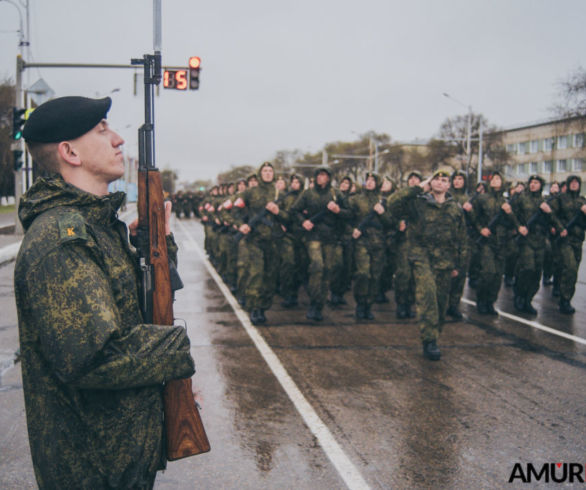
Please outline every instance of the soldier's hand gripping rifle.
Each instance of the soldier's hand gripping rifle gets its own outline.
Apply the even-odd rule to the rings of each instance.
[[[370,224],[374,218],[378,215],[377,211],[374,208],[370,210],[370,211],[361,221],[356,227],[360,232],[362,234],[363,234],[365,230]],[[381,198],[377,204],[383,205],[384,207],[385,199]]]
[[[250,227],[251,231],[268,216],[269,211],[265,208],[262,209],[246,223]],[[279,205],[284,199],[296,191],[290,191],[278,197],[278,199],[274,200],[273,203]],[[239,231],[234,237],[234,241],[237,243],[246,235]]]
[[[541,209],[540,205],[536,211],[531,215],[527,222],[525,226],[530,233],[536,224],[547,214]],[[543,202],[549,205],[549,203],[555,199],[558,195],[551,195]],[[522,235],[516,237],[517,243],[524,238],[527,238]]]
[[[162,325],[174,325],[174,320],[172,306],[174,290],[179,289],[183,286],[173,265],[169,263],[165,230],[165,210],[162,187],[161,177],[154,160],[154,88],[161,80],[161,57],[160,52],[155,51],[155,55],[145,55],[143,59],[133,59],[131,64],[144,65],[145,105],[145,123],[139,130],[138,210],[138,225],[136,241],[142,275],[141,308],[145,322]],[[167,447],[167,459],[173,460],[210,451],[210,446],[192,393],[191,378],[167,381],[164,391],[164,407]]]

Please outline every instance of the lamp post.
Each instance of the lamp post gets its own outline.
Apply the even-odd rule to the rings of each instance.
[[[444,92],[443,96],[467,108],[468,109],[467,124],[466,149],[467,159],[465,172],[468,180],[469,168],[471,161],[471,135],[472,113],[472,109],[470,105],[467,105],[455,98]]]

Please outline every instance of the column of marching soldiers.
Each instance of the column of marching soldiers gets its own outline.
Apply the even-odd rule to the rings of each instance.
[[[469,192],[465,173],[447,167],[434,172],[430,179],[450,177],[444,203],[422,185],[423,177],[417,170],[408,173],[405,187],[397,189],[393,179],[368,172],[360,186],[348,175],[334,187],[330,169],[319,166],[306,188],[306,179],[300,175],[278,176],[270,162],[264,162],[256,173],[234,183],[216,185],[203,194],[179,193],[173,196],[174,208],[178,217],[198,216],[205,228],[205,249],[211,262],[256,326],[264,324],[274,296],[280,294],[283,308],[295,310],[298,305],[298,293],[303,286],[309,298],[306,319],[317,322],[323,319],[322,310],[326,304],[334,308],[347,303],[345,296],[351,290],[356,303],[355,316],[358,322],[373,320],[372,304],[389,302],[388,293],[394,289],[397,319],[419,317],[424,356],[435,361],[440,358],[437,342],[445,316],[461,321],[459,306],[466,280],[476,293],[477,312],[482,315],[498,315],[494,307],[502,285],[513,289],[515,310],[526,315],[537,315],[531,300],[543,284],[559,302],[559,312],[572,315],[575,311],[571,303],[581,257],[586,217],[586,199],[581,196],[581,178],[572,175],[563,183],[552,182],[547,196],[543,194],[545,181],[538,175],[531,175],[527,181],[508,186],[500,172],[496,172]]]

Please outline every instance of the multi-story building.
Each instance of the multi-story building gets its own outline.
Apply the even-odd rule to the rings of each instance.
[[[525,181],[530,175],[539,174],[548,183],[546,191],[552,181],[562,182],[570,175],[574,174],[581,176],[583,183],[586,178],[586,147],[585,143],[586,123],[586,117],[572,117],[574,118],[558,119],[502,130],[502,140],[511,158],[509,164],[504,168],[507,181]]]

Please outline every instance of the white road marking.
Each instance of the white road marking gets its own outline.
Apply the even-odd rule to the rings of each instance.
[[[189,231],[181,221],[175,221],[186,235],[190,245],[200,256],[207,269],[230,304],[241,323],[273,373],[289,397],[311,431],[318,440],[324,451],[348,487],[353,490],[366,489],[370,488],[348,456],[347,456],[330,431],[296,385],[278,358],[256,328],[251,323],[248,317],[210,263],[204,252],[194,239]]]
[[[535,328],[549,333],[558,336],[568,339],[580,344],[586,345],[586,339],[569,334],[552,328],[541,324],[535,321],[528,320],[518,316],[496,309],[498,315],[509,319]],[[471,305],[476,306],[476,302],[469,300],[465,298],[462,298],[461,301],[467,304]]]

